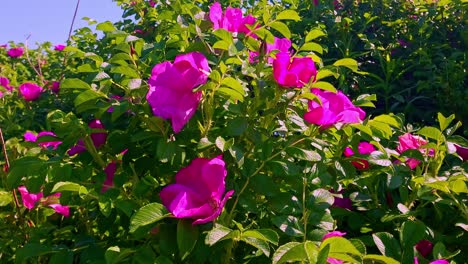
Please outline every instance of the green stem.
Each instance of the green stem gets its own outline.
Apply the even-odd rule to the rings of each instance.
[[[305,177],[303,177],[303,183],[302,198],[303,216],[304,234],[303,238],[303,242],[307,241],[307,229],[308,217],[308,213],[306,205],[306,200],[307,182],[307,178]]]
[[[96,163],[97,162],[103,169],[106,165],[106,164],[103,159],[102,159],[98,153],[90,136],[88,135],[83,139],[86,148],[88,151],[92,156]]]

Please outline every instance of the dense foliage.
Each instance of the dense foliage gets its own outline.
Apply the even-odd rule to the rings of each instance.
[[[101,36],[90,28],[77,29],[67,45],[43,43],[33,50],[18,42],[0,47],[0,166],[0,218],[0,262],[33,263],[250,263],[463,263],[468,257],[468,172],[468,141],[464,138],[468,116],[465,66],[466,32],[464,26],[466,5],[460,1],[219,1],[116,1],[124,10],[123,20],[117,23],[88,21]]]

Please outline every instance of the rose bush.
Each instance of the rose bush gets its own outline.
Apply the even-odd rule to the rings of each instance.
[[[0,49],[1,102],[0,107],[0,166],[1,262],[79,263],[288,263],[418,263],[442,262],[463,263],[467,257],[467,165],[463,151],[468,145],[461,131],[464,127],[454,114],[439,114],[427,122],[409,122],[404,112],[391,113],[389,105],[399,93],[374,95],[355,88],[371,83],[368,78],[382,81],[388,93],[393,73],[383,78],[375,66],[378,57],[391,73],[393,58],[377,41],[388,39],[380,30],[399,23],[380,20],[379,11],[386,10],[391,14],[415,3],[384,1],[380,7],[376,3],[289,1],[285,3],[240,1],[207,3],[188,1],[119,1],[126,19],[117,23],[101,22],[94,26],[103,35],[99,39],[91,28],[77,29],[61,52],[46,42],[33,51],[20,43],[8,43],[10,47],[23,47],[27,56],[12,58],[6,53],[10,48]],[[454,11],[455,2],[445,4],[431,3],[417,4],[431,12]],[[26,83],[37,85],[40,96],[24,97]],[[420,21],[423,26],[446,28],[439,20]],[[411,39],[421,35],[402,36],[408,31],[400,30],[400,39]],[[411,17],[397,17],[412,26]],[[364,31],[355,34],[356,22]],[[357,42],[361,50],[352,49]],[[78,147],[78,154],[69,151]]]

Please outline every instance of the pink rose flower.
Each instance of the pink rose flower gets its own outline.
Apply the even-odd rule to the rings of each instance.
[[[280,52],[284,52],[289,53],[289,49],[291,48],[291,42],[289,39],[285,38],[279,38],[275,37],[274,39],[275,39],[273,44],[267,43],[266,46],[265,56],[267,56],[268,57],[267,62],[271,64],[273,63],[274,59],[270,56],[269,56],[272,51],[277,50]],[[259,52],[255,51],[257,52],[250,52],[249,55],[249,59],[250,63],[254,63],[258,62]]]
[[[199,158],[194,159],[187,167],[181,169],[175,176],[175,183],[169,185],[163,188],[160,195],[163,205],[177,218],[191,218],[195,220],[192,224],[202,224],[212,221],[220,215],[227,199],[233,195],[233,190],[229,191],[223,196],[225,189],[225,178],[227,174],[224,161],[220,155],[212,159]]]
[[[415,246],[416,250],[425,258],[431,253],[433,248],[433,244],[428,240],[420,240]]]
[[[327,238],[334,237],[341,237],[347,234],[345,233],[347,232],[333,231],[326,234],[322,237],[322,241],[326,240]],[[341,260],[329,257],[328,256],[327,261],[330,264],[343,264],[343,261]]]
[[[90,135],[92,142],[96,149],[98,149],[104,145],[107,139],[107,132],[92,132]],[[67,152],[68,155],[72,156],[86,151],[86,148],[84,143],[82,139],[80,139],[75,146],[71,147]],[[104,130],[105,128],[101,121],[97,119],[95,119],[90,122],[89,121],[88,127],[92,129],[100,130]]]
[[[7,55],[8,55],[13,58],[17,58],[22,56],[24,52],[23,48],[21,47],[15,47],[17,48],[12,48],[7,51]]]
[[[354,106],[347,96],[340,91],[336,93],[313,88],[312,91],[320,100],[322,104],[321,105],[317,102],[313,100],[309,100],[309,111],[305,114],[304,118],[307,122],[325,127],[327,127],[339,123],[360,123],[364,119],[366,114],[361,108]]]
[[[166,119],[170,119],[172,123],[172,127],[175,133],[181,132],[180,131],[195,113],[202,96],[202,91],[193,92],[193,89],[202,84],[206,83],[210,69],[207,60],[203,54],[198,52],[192,52],[186,54],[178,55],[175,59],[174,63],[166,62],[158,64],[153,68],[151,76],[149,80],[149,91],[146,98],[152,110],[154,115]]]
[[[33,101],[38,99],[43,89],[43,88],[33,83],[28,83],[28,82],[20,85],[19,88],[18,87],[20,93],[26,101]]]
[[[422,146],[428,143],[428,142],[419,136],[415,136],[409,133],[405,133],[404,135],[400,136],[399,137],[399,145],[397,146],[397,150],[400,154],[409,149],[419,149],[419,150],[422,154],[427,154],[431,155],[431,152],[433,152],[433,150],[429,150],[429,154],[427,150],[428,149],[420,149],[421,147]],[[421,161],[417,159],[413,158],[409,158],[406,160],[406,164],[412,169],[416,168],[420,163]]]
[[[368,142],[360,142],[358,145],[358,153],[362,155],[368,155],[375,151],[375,147],[371,144]],[[351,160],[352,165],[358,169],[359,170],[364,170],[369,168],[369,164],[367,160],[361,159],[356,159],[352,161]],[[349,147],[346,147],[344,153],[345,157],[349,157],[354,155],[354,151]]]
[[[59,44],[54,46],[54,50],[59,51],[63,51],[66,46],[62,44]]]
[[[289,52],[280,52],[276,54],[276,59],[273,60],[273,74],[275,79],[277,83],[284,87],[299,88],[310,82],[311,78],[315,78],[317,71],[314,62],[311,58],[307,57],[299,58],[293,58],[292,61]]]
[[[36,142],[40,137],[45,136],[51,136],[56,137],[56,136],[53,132],[47,131],[43,131],[38,133],[37,135],[30,131],[26,131],[28,132],[25,132],[24,137],[25,141]],[[59,145],[63,143],[62,142],[58,140],[57,141],[53,141],[39,142],[38,145],[44,148],[48,148],[50,147],[54,150],[56,150]]]
[[[13,87],[9,85],[10,82],[8,78],[4,77],[0,77],[0,86],[3,86],[6,90],[11,91],[13,90]]]
[[[30,194],[25,186],[21,186],[19,187],[18,188],[19,193],[20,192],[23,203],[24,206],[30,210],[34,208],[37,202],[43,197],[43,193],[41,192],[35,194],[31,193]]]
[[[213,29],[216,30],[221,28],[226,30],[230,32],[240,32],[246,34],[252,33],[250,29],[248,29],[246,25],[255,25],[256,19],[250,15],[243,17],[241,8],[237,8],[227,7],[224,15],[220,2],[214,2],[210,7],[210,11],[209,15],[210,19],[213,24]]]
[[[149,2],[149,5],[152,7],[154,7],[156,4],[157,3],[151,0]]]

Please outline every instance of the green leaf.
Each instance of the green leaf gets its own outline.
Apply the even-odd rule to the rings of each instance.
[[[140,227],[152,224],[165,218],[170,215],[166,209],[162,204],[156,203],[152,203],[142,207],[131,217],[130,222],[129,233],[133,233]]]
[[[263,254],[268,257],[270,256],[270,248],[267,242],[263,240],[253,237],[247,237],[241,236],[241,238],[240,239],[248,244],[249,244],[255,247],[261,251],[262,251]]]
[[[225,51],[229,50],[230,45],[231,44],[223,40],[218,40],[220,41],[215,42],[213,46],[214,49],[227,50]]]
[[[291,33],[287,25],[281,22],[277,21],[270,23],[270,27],[274,29],[284,36],[286,38],[290,39],[291,37]]]
[[[417,134],[421,135],[425,137],[433,139],[437,141],[442,141],[444,140],[444,136],[440,130],[434,127],[429,127],[428,126],[421,128],[418,132],[417,130]]]
[[[453,114],[446,118],[443,114],[439,113],[438,113],[437,117],[439,122],[439,126],[441,131],[444,131],[450,124],[455,118],[455,115]]]
[[[313,42],[308,42],[310,43],[305,43],[305,44],[301,46],[299,50],[302,51],[311,51],[315,52],[319,54],[323,54],[323,49],[321,45],[317,43]]]
[[[135,252],[135,250],[128,249],[124,249],[122,250],[117,246],[112,246],[114,247],[109,247],[106,251],[104,255],[106,260],[106,264],[111,264],[120,263],[127,258],[127,257]]]
[[[409,221],[407,221],[402,224],[400,231],[400,241],[403,248],[405,250],[412,248],[416,243],[425,237],[426,227],[424,224],[417,222]]]
[[[307,43],[307,42],[311,42],[310,41],[323,36],[327,36],[326,35],[322,30],[318,29],[312,29],[306,36],[304,41]]]
[[[456,179],[458,180],[453,180],[449,182],[449,189],[453,192],[458,193],[456,194],[464,193],[468,193],[468,190],[467,185],[465,181],[460,179]]]
[[[231,77],[227,77],[222,80],[221,84],[233,89],[234,90],[239,93],[239,94],[244,95],[245,93],[244,89],[241,83],[237,80]]]
[[[214,31],[213,34],[222,40],[224,40],[227,44],[231,44],[233,41],[232,33],[227,31],[228,30],[222,29],[218,29]]]
[[[374,263],[393,264],[400,264],[400,262],[395,260],[395,259],[385,256],[378,255],[372,254],[368,254],[370,255],[365,255],[363,258],[364,263]]]
[[[13,201],[12,194],[11,192],[0,191],[0,207],[5,206],[9,204]]]
[[[105,32],[111,32],[117,30],[112,23],[113,22],[107,21],[105,22],[103,22],[96,25],[96,30],[99,30]]]
[[[88,103],[94,102],[99,98],[105,98],[105,95],[102,94],[93,90],[86,90],[78,95],[75,99],[74,102],[75,106],[77,107],[83,104]]]
[[[216,91],[218,92],[224,96],[233,103],[235,103],[238,101],[243,102],[244,100],[244,95],[239,93],[237,91],[227,87],[221,87]]]
[[[278,245],[279,240],[279,236],[274,230],[270,229],[259,229],[255,230],[248,230],[243,232],[241,237],[250,237],[259,239],[275,245]]]
[[[302,242],[304,243],[296,242],[290,242],[283,245],[278,248],[273,255],[272,260],[272,264],[279,264],[288,262],[299,261],[306,261],[309,263],[317,263],[317,259],[318,257],[319,251],[313,242],[309,241]]]
[[[117,67],[112,67],[110,72],[113,73],[117,73],[122,74],[131,78],[139,78],[141,77],[136,70],[135,70],[129,66],[115,66]]]
[[[276,20],[289,20],[300,21],[301,19],[299,15],[296,11],[292,10],[285,10],[281,12],[276,16]]]
[[[333,257],[338,256],[342,256],[339,254],[349,254],[358,256],[362,256],[362,253],[356,249],[356,247],[348,240],[342,237],[338,237],[336,236],[334,237],[330,237],[326,239],[321,243],[320,248],[321,249],[327,246],[328,245],[330,245],[329,256]]]
[[[231,236],[227,236],[233,232],[233,230],[219,224],[215,224],[214,228],[207,233],[207,235],[205,239],[205,243],[210,246],[214,245],[218,242],[233,237]]]
[[[332,65],[337,66],[342,66],[348,68],[354,72],[357,72],[358,70],[358,63],[356,60],[349,58],[345,58],[337,61]]]
[[[15,255],[15,262],[18,263],[24,263],[28,258],[41,256],[47,254],[48,254],[53,252],[52,248],[48,245],[36,243],[29,243],[16,250]]]
[[[80,185],[76,183],[70,182],[57,182],[54,186],[51,191],[51,193],[67,191],[80,193],[81,194],[86,194],[89,192],[88,191],[85,187]]]
[[[317,81],[330,76],[335,76],[333,77],[338,78],[339,74],[336,72],[330,71],[332,70],[325,69],[321,68],[323,69],[318,70],[315,81],[316,80]]]
[[[91,86],[87,83],[79,79],[76,79],[72,78],[70,79],[64,79],[60,84],[60,89],[76,89],[87,90],[91,89]]]
[[[180,256],[182,261],[187,257],[188,257],[194,248],[197,242],[198,238],[198,225],[192,225],[192,219],[179,219],[177,226],[177,243],[179,251]]]
[[[328,82],[321,81],[313,83],[312,87],[314,88],[318,88],[322,90],[330,91],[336,93],[337,91],[335,87],[330,83]]]
[[[316,152],[311,150],[307,150],[295,147],[290,147],[285,150],[287,154],[293,157],[301,160],[312,161],[320,161],[321,159],[321,155]]]
[[[284,216],[277,216],[272,218],[272,220],[273,224],[277,226],[279,229],[285,233],[290,236],[297,237],[302,237],[303,235],[304,229],[302,225],[299,221],[295,216],[286,216],[282,215]]]
[[[373,118],[373,120],[387,124],[396,128],[398,128],[400,125],[396,118],[394,116],[390,115],[382,114],[384,115],[380,115]]]
[[[386,139],[390,139],[390,138],[393,134],[391,127],[388,124],[381,122],[373,120],[370,120],[368,123],[373,130],[375,132],[376,132]]]
[[[401,250],[400,246],[398,242],[393,236],[392,234],[385,232],[379,232],[372,235],[373,240],[380,252],[385,256],[391,257],[397,259],[401,258]]]

